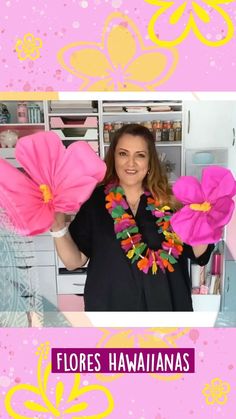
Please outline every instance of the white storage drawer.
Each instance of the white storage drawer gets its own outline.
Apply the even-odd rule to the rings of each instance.
[[[71,274],[57,275],[57,286],[58,294],[84,294],[84,289],[86,278],[86,274],[80,274],[76,273],[78,274]]]
[[[76,128],[65,128],[61,129],[56,129],[50,130],[56,133],[62,140],[72,139],[77,140],[98,140],[98,133],[97,129],[91,128],[86,129]]]
[[[53,238],[49,235],[38,235],[31,238],[33,240],[35,249],[37,251],[54,251],[54,245]]]
[[[43,251],[35,252],[14,251],[12,252],[3,252],[1,253],[0,264],[1,267],[16,266],[54,266],[55,264],[55,256],[53,251]]]
[[[78,116],[55,116],[50,118],[50,122],[51,128],[96,128],[98,124],[97,119],[97,117],[85,117],[77,115]]]
[[[216,313],[220,311],[221,295],[192,295],[193,307],[194,311],[215,311]]]
[[[39,236],[21,238],[21,236],[11,238],[11,242],[15,249],[24,252],[28,252],[49,251],[54,251],[54,245],[53,240],[51,236],[41,235],[37,235]]]
[[[9,148],[5,147],[7,148],[0,148],[0,157],[5,158],[15,158],[15,148]]]

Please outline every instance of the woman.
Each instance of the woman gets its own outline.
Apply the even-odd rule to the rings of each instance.
[[[138,124],[130,124],[122,127],[116,133],[106,156],[107,171],[102,185],[98,186],[90,198],[82,207],[69,227],[69,233],[65,227],[65,216],[59,213],[52,228],[58,254],[68,270],[72,270],[82,266],[89,260],[85,290],[85,311],[192,311],[191,286],[188,270],[188,257],[200,265],[205,265],[208,261],[214,245],[201,245],[193,248],[182,244],[178,238],[170,229],[169,221],[171,214],[178,206],[171,192],[167,179],[160,164],[156,150],[154,138],[148,129]]]

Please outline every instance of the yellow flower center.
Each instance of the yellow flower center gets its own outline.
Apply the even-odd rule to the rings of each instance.
[[[53,197],[51,190],[49,186],[45,184],[41,184],[39,187],[39,188],[43,195],[43,200],[46,204],[47,203],[54,198]]]
[[[192,204],[191,203],[190,208],[196,211],[200,211],[207,212],[211,209],[211,204],[208,202],[206,201],[201,204]]]

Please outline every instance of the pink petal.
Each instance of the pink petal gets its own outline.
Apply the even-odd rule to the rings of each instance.
[[[60,211],[69,212],[78,210],[82,204],[88,199],[96,186],[104,177],[106,169],[105,163],[101,160],[90,146],[85,141],[79,141],[70,145],[66,150],[63,157],[56,168],[56,171],[54,181],[54,203],[56,211]]]
[[[173,192],[176,198],[181,202],[185,204],[194,203],[199,203],[204,202],[205,198],[203,192],[202,193],[202,188],[199,182],[195,177],[191,176],[181,176],[175,183],[173,186]]]
[[[24,235],[32,235],[41,233],[47,231],[53,223],[54,215],[54,209],[51,203],[47,204],[44,203],[42,197],[42,193],[32,180],[4,160],[0,159],[0,205],[6,212],[13,225],[18,233]]]
[[[72,144],[66,149],[57,135],[52,132],[42,132],[21,138],[18,142],[16,148],[16,157],[25,169],[29,175],[38,185],[43,184],[47,184],[50,188],[52,192],[55,211],[62,212],[74,212],[79,210],[81,206],[90,196],[97,184],[103,179],[106,168],[105,163],[100,159],[89,145],[83,141],[78,141]]]
[[[23,137],[17,142],[15,153],[17,159],[29,175],[38,185],[43,184],[48,184],[53,190],[55,176],[58,170],[58,168],[65,154],[65,149],[59,137],[55,133],[50,131],[51,132],[42,132]]]
[[[234,178],[230,170],[223,167],[217,166],[211,166],[203,169],[202,176],[202,189],[209,202],[216,202],[219,198],[227,196],[232,198],[236,193],[236,186]]]
[[[209,222],[214,226],[214,228],[218,227],[222,227],[226,225],[230,220],[233,214],[235,204],[234,202],[230,197],[226,196],[227,197],[219,198],[217,201],[209,212],[208,215]]]
[[[188,207],[190,206],[186,206],[177,212],[173,215],[170,221],[173,229],[181,239],[185,243],[192,245],[214,243],[215,241],[215,230],[219,230],[219,227],[214,225],[208,214],[208,213],[200,211],[193,211]]]

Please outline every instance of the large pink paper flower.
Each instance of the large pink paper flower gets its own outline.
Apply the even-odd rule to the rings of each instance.
[[[0,205],[6,212],[17,232],[23,235],[34,235],[47,231],[53,223],[55,212],[73,213],[79,210],[82,204],[88,199],[98,182],[103,179],[105,171],[105,164],[86,142],[78,141],[65,148],[57,135],[52,132],[42,132],[21,138],[18,142],[16,148],[16,158],[24,169],[26,174],[13,167],[7,162],[0,158]]]
[[[229,170],[222,167],[213,166],[203,169],[201,184],[196,178],[189,176],[181,176],[175,183],[173,189],[174,194],[178,200],[184,204],[184,207],[173,215],[170,220],[173,229],[180,237],[183,242],[192,245],[204,244],[217,242],[221,238],[223,227],[230,221],[234,208],[234,203],[232,198],[236,193],[236,184],[233,175]]]

